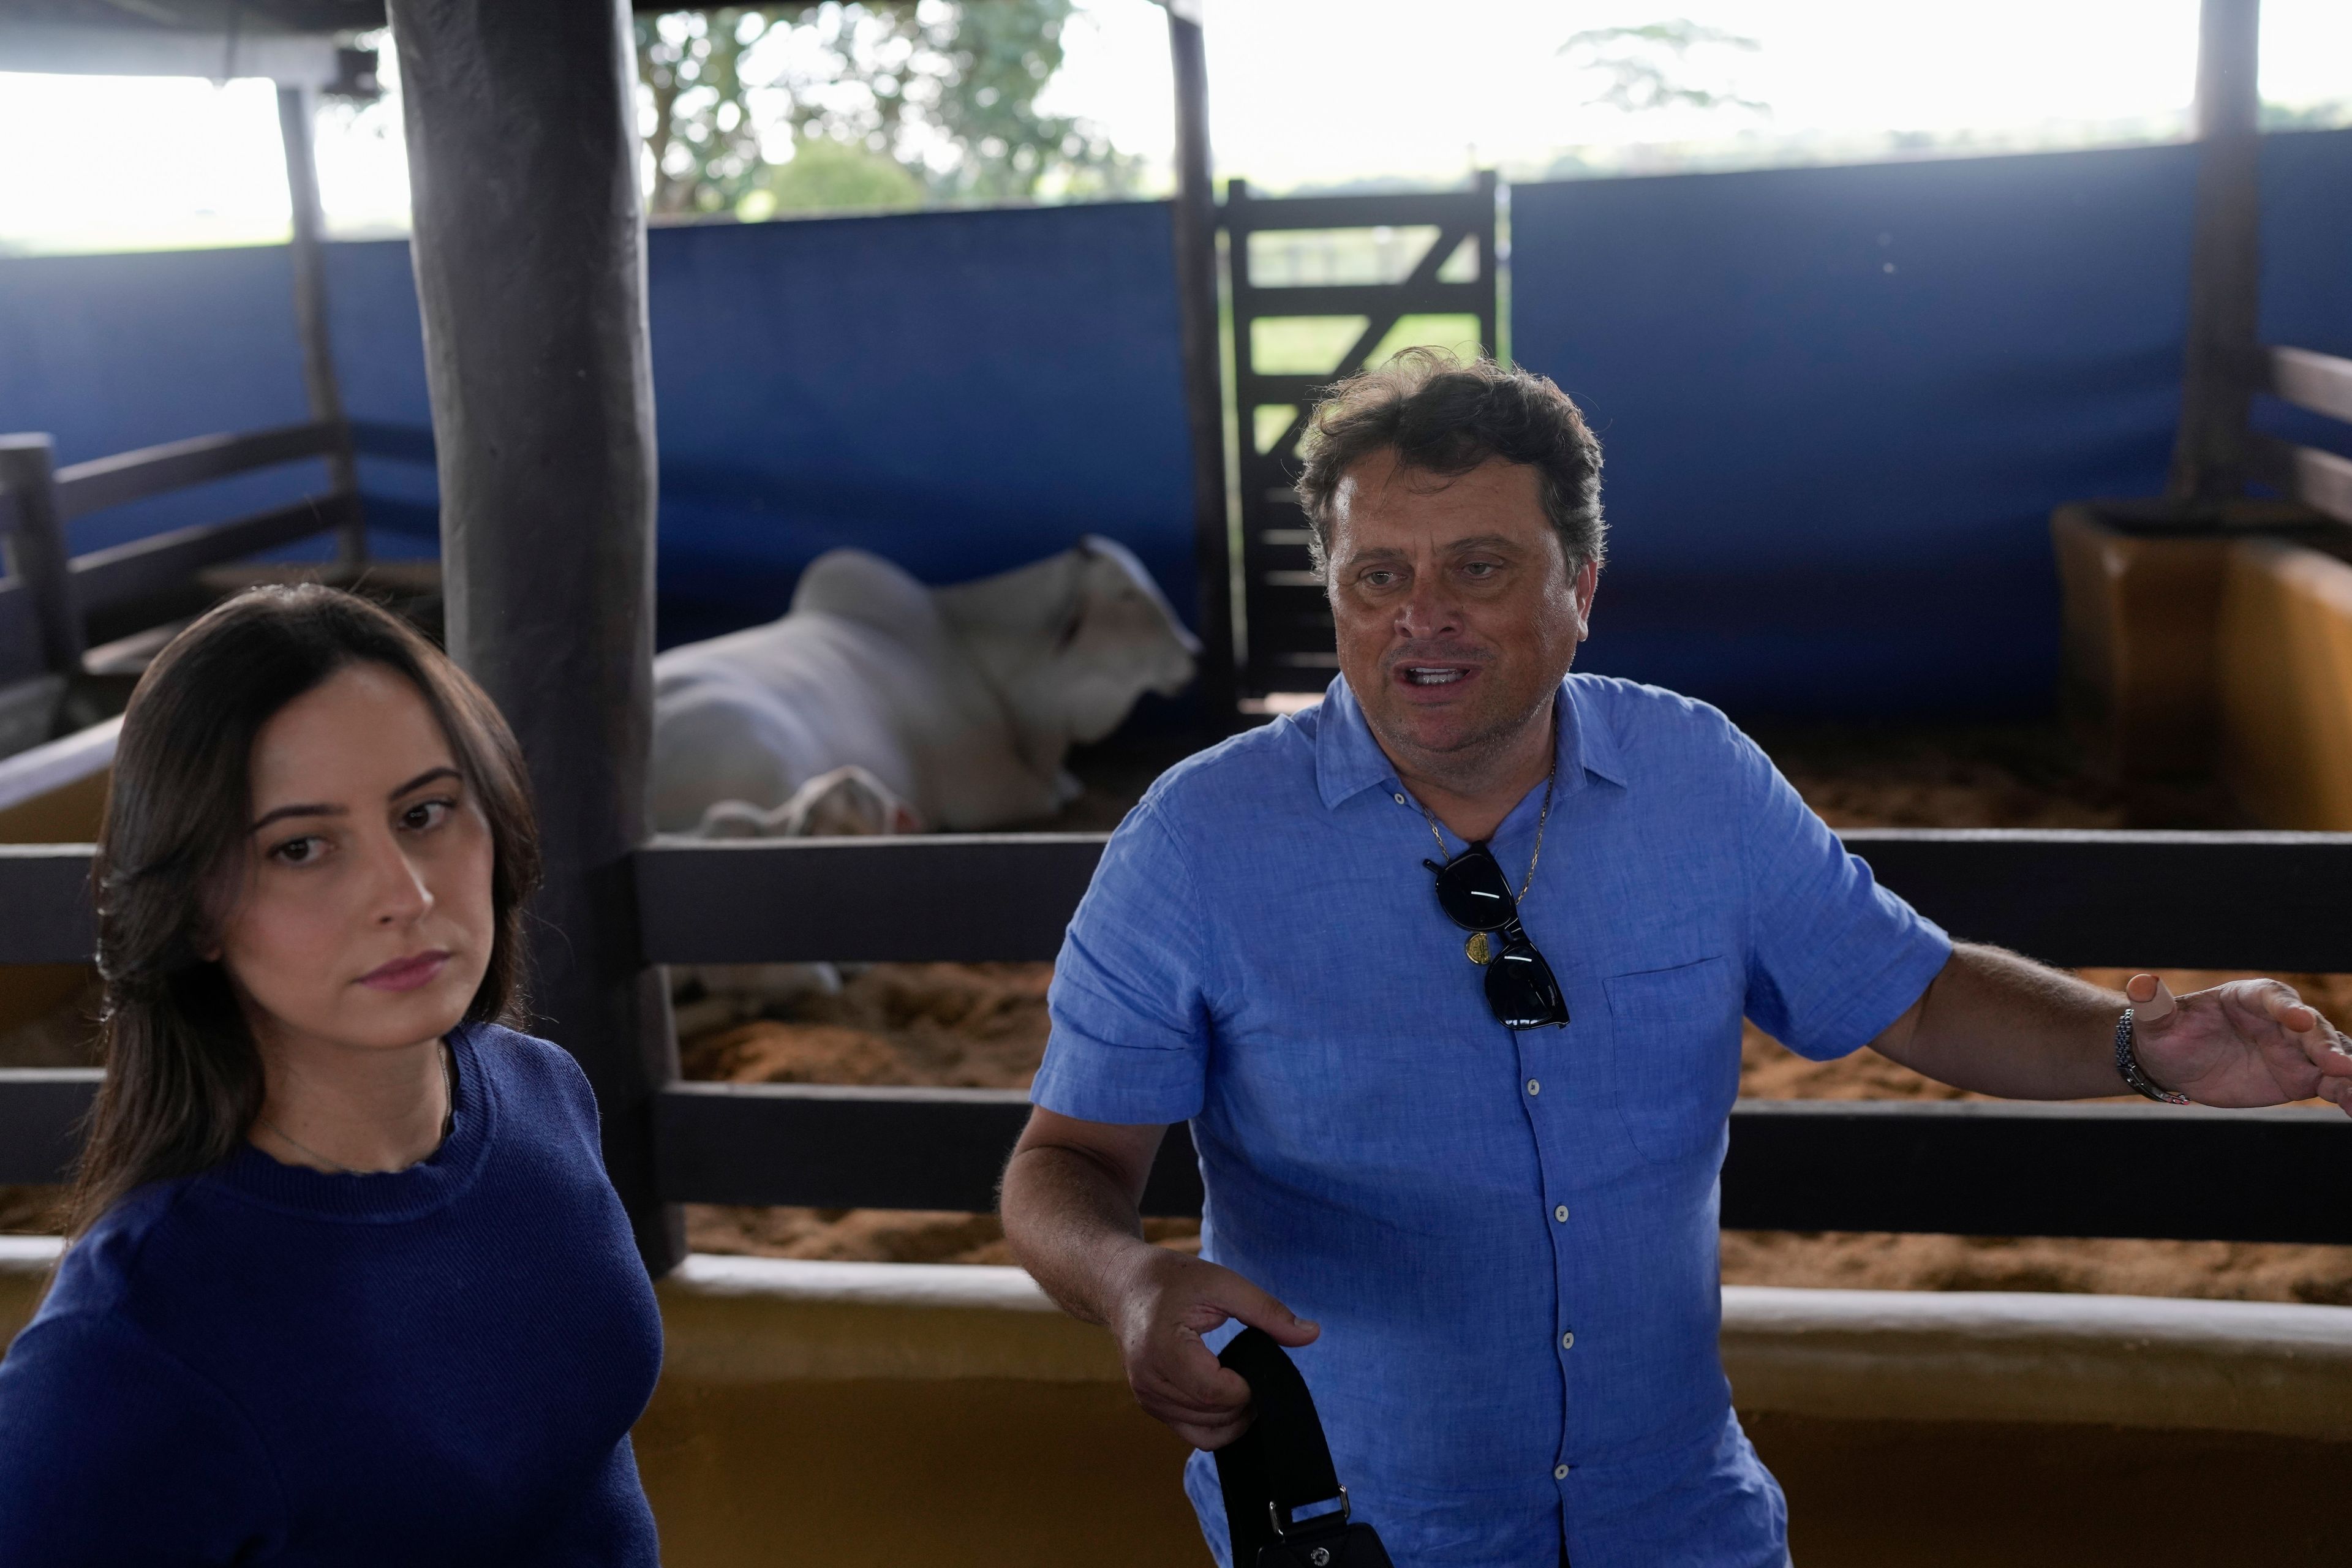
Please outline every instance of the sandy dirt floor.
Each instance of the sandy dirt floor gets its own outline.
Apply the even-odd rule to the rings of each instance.
[[[804,999],[787,1019],[762,1019],[697,1037],[684,1047],[688,1077],[743,1081],[1024,1087],[1043,1050],[1049,965],[880,965],[847,980],[839,994]],[[2236,1244],[1727,1232],[1723,1239],[1726,1282],[1870,1289],[2050,1290],[2289,1300],[2352,1305],[2352,1248]],[[978,1215],[690,1206],[689,1239],[696,1249],[818,1258],[992,1263],[1012,1261],[993,1218]],[[1751,1026],[1743,1051],[1743,1093],[1772,1099],[1960,1099],[1959,1094],[1867,1051],[1832,1064],[1800,1059]],[[2352,976],[2288,976],[2334,1016],[2352,1016]],[[1153,1222],[1152,1238],[1183,1246],[1198,1234],[1188,1221]],[[2188,990],[2226,977],[2217,973],[2171,972],[2172,984]],[[2089,977],[2118,985],[2125,973],[2098,971]]]
[[[1834,826],[2246,827],[2219,789],[2200,783],[2125,789],[2086,775],[2070,742],[2053,725],[1894,732],[1818,728],[1764,731],[1758,736],[1807,800]],[[684,1047],[687,1075],[715,1079],[1025,1088],[1043,1049],[1049,965],[879,966],[848,978],[838,995],[809,996],[777,1016],[690,1039]],[[2104,1240],[1727,1232],[1723,1239],[1726,1282],[1872,1289],[2076,1291],[2352,1303],[2352,1247]],[[688,1209],[689,1237],[697,1249],[826,1258],[993,1262],[1012,1260],[992,1218],[963,1215],[697,1206]],[[1834,1063],[1806,1062],[1750,1026],[1743,1048],[1743,1094],[1769,1099],[1952,1099],[1963,1096],[1867,1051]],[[1130,755],[1097,763],[1076,826],[1108,827],[1155,772]],[[2284,975],[2334,1018],[2352,1018],[2352,976]],[[1181,1247],[1198,1235],[1188,1222],[1153,1222],[1153,1238]],[[2169,983],[2183,992],[2231,977],[2220,972],[2169,972]],[[2127,971],[2089,971],[2096,983],[2119,986]]]
[[[808,995],[765,1018],[690,1037],[680,1047],[687,1077],[716,1080],[1025,1089],[1044,1050],[1048,964],[926,964],[875,966],[848,975],[838,994]],[[2235,827],[2247,826],[2209,785],[2122,790],[2086,776],[2061,731],[2022,726],[1912,732],[1793,730],[1758,735],[1809,802],[1835,826]],[[2352,1304],[2352,1247],[2133,1241],[1729,1232],[1723,1237],[1726,1282],[1874,1289],[2080,1291]],[[1012,1261],[994,1220],[983,1215],[690,1206],[687,1216],[695,1249],[813,1258],[992,1263]],[[1832,1064],[1800,1059],[1750,1027],[1743,1051],[1743,1093],[1770,1099],[1958,1099],[1958,1094],[1866,1051]],[[1106,829],[1176,752],[1131,746],[1079,762],[1090,793],[1052,827]],[[81,1059],[83,1032],[70,1010],[0,1039],[0,1065],[56,1065]],[[54,1189],[0,1187],[0,1229],[47,1229]],[[2284,976],[2337,1021],[2352,1019],[2352,976]],[[1153,1221],[1152,1237],[1178,1247],[1197,1243],[1194,1226]],[[2175,990],[2186,992],[2226,976],[2168,971]],[[2119,985],[2126,971],[2093,971],[2090,979]]]

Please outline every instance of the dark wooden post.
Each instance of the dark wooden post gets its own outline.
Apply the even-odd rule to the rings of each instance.
[[[2246,426],[2259,331],[2260,216],[2258,66],[2261,0],[2202,0],[2194,114],[2200,155],[2196,187],[2190,307],[2181,416],[2168,487],[2169,500],[2190,513],[2209,514],[2242,491],[2246,459]]]
[[[1216,264],[1216,216],[1209,129],[1205,53],[1197,0],[1166,0],[1175,87],[1177,192],[1174,201],[1174,246],[1194,494],[1200,632],[1205,653],[1201,678],[1202,702],[1211,724],[1220,729],[1230,726],[1237,710],[1232,573],[1224,456],[1224,426]]]
[[[544,1033],[581,1059],[600,1100],[607,1171],[632,1215],[641,1252],[657,1275],[684,1253],[678,1213],[656,1198],[652,1148],[654,1095],[676,1072],[666,993],[638,956],[627,856],[647,831],[646,785],[650,726],[656,456],[630,18],[624,0],[392,0],[389,9],[401,61],[415,210],[414,247],[438,457],[450,649],[502,707],[529,756],[547,858],[547,883],[536,904],[533,996]]]
[[[323,215],[318,189],[313,132],[316,95],[308,86],[281,84],[278,89],[280,127],[292,216],[290,253],[297,321],[303,353],[305,385],[311,419],[336,425],[341,432],[328,457],[331,480],[337,493],[357,498],[356,472],[331,349],[323,266]],[[345,565],[355,564],[365,558],[365,525],[355,506],[341,531],[341,555]]]
[[[84,629],[71,575],[69,557],[57,502],[53,438],[46,434],[0,435],[0,487],[14,503],[14,528],[0,515],[0,533],[8,542],[8,571],[26,586],[36,619],[44,668],[57,675],[79,674],[85,646]]]

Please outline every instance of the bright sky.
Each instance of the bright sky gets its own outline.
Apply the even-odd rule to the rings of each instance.
[[[1276,189],[1385,174],[1457,177],[1471,163],[1538,168],[1575,146],[1728,138],[1745,130],[1856,140],[1900,131],[1999,132],[2049,121],[2179,121],[2192,95],[2199,0],[1205,0],[1213,136],[1219,170]],[[1069,37],[1070,60],[1048,103],[1103,122],[1119,146],[1164,160],[1169,143],[1165,19],[1143,0],[1098,0]],[[1691,81],[1769,103],[1772,113],[1663,111],[1634,115],[1586,103],[1593,85],[1557,51],[1572,33],[1678,17],[1757,39],[1758,51],[1695,50],[1687,66]],[[2352,99],[2352,5],[2344,0],[2265,0],[2262,76],[2265,97],[2290,105]]]
[[[1476,162],[1530,176],[1575,148],[1600,158],[1629,143],[1807,140],[1821,156],[1874,156],[1890,132],[1972,132],[1991,145],[2030,143],[2055,122],[2107,127],[2105,138],[2173,134],[2191,94],[2198,0],[1205,0],[1213,137],[1220,175],[1240,174],[1272,190],[1384,175],[1450,181]],[[0,76],[0,242],[48,249],[268,241],[285,234],[286,201],[272,89],[262,81]],[[1147,0],[1086,0],[1045,107],[1097,121],[1118,145],[1165,167],[1171,138],[1165,16]],[[1769,103],[1769,116],[1738,110],[1629,114],[1587,102],[1594,86],[1556,51],[1573,31],[1677,16],[1758,38],[1759,50],[1696,52],[1685,69],[1690,81]],[[322,121],[318,147],[330,223],[341,233],[404,227],[407,191],[397,116],[385,105]],[[2265,98],[2287,105],[2352,100],[2352,5],[2343,0],[2266,0],[2262,70]]]

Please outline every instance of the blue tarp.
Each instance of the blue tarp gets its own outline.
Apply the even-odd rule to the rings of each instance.
[[[869,547],[940,583],[1011,567],[1101,532],[1134,548],[1188,617],[1196,601],[1191,475],[1168,206],[1137,203],[654,230],[649,237],[649,289],[661,454],[660,628],[666,644],[780,615],[805,561],[837,543]],[[272,248],[0,261],[0,429],[52,431],[65,463],[188,436],[305,419],[287,252]],[[421,325],[404,241],[328,247],[331,325],[345,400],[362,449],[362,481],[379,545],[396,553],[431,550],[436,524]],[[266,475],[92,517],[73,529],[76,551],[285,500],[323,481],[314,470]]]
[[[2046,514],[2063,500],[2160,488],[2178,404],[2195,153],[2167,148],[1517,186],[1512,205],[1514,352],[1583,401],[1608,446],[1607,501],[1616,536],[1587,667],[1670,684],[1739,711],[1870,716],[2046,709],[2054,682],[2058,621]],[[862,543],[942,582],[1015,564],[1097,531],[1136,548],[1189,616],[1194,605],[1190,486],[1168,207],[1156,203],[659,229],[649,237],[651,310],[662,458],[661,610],[665,643],[761,620],[778,612],[802,563],[834,543]],[[0,260],[0,429],[50,429],[66,462],[195,434],[294,422],[305,416],[283,249]],[[362,483],[381,547],[430,550],[434,496],[418,316],[404,243],[330,246],[333,327],[348,408],[362,430]],[[2273,135],[2265,144],[2265,331],[2274,340],[2352,355],[2352,132]],[[75,525],[77,550],[297,494],[318,477],[287,473],[100,515]],[[2344,430],[2267,408],[2266,426],[2340,444]]]
[[[307,418],[287,249],[268,247],[0,260],[0,431],[51,433],[62,465],[189,437],[297,423]],[[315,463],[236,479],[93,515],[69,526],[69,545],[79,554],[193,521],[221,521],[325,488],[324,464]],[[413,331],[405,354],[420,356]]]
[[[2195,150],[2168,146],[2074,153],[1524,185],[1512,190],[1513,352],[1580,400],[1603,437],[1612,548],[1585,667],[1665,684],[1741,711],[1847,716],[2046,709],[2056,680],[2059,604],[2046,519],[2062,501],[2161,489],[2177,416],[2187,304]],[[2275,340],[2345,353],[2352,335],[2352,132],[2273,136],[2264,148],[2266,331]]]
[[[855,543],[897,560],[928,581],[953,581],[1018,565],[1097,531],[1134,548],[1188,619],[1196,605],[1191,470],[1169,206],[1154,203],[871,217],[665,230],[653,234],[651,309],[661,444],[665,635],[764,619],[781,612],[801,565],[824,548]]]

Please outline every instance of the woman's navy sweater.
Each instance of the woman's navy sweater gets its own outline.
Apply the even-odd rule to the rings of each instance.
[[[432,1158],[402,1173],[336,1176],[279,1163],[248,1145],[214,1171],[138,1188],[69,1249],[44,1306],[0,1362],[0,1568],[100,1564],[656,1564],[656,1537],[627,1438],[659,1371],[660,1328],[653,1292],[603,1166],[590,1086],[568,1054],[541,1040],[476,1024],[452,1033],[457,1099],[450,1134]]]

